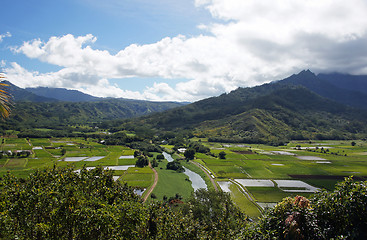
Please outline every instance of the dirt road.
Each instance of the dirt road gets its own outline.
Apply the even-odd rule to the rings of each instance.
[[[156,170],[152,167],[150,161],[149,163],[149,167],[153,170],[154,174],[154,182],[152,186],[148,189],[146,194],[145,195],[143,199],[143,202],[145,202],[152,192],[156,186],[158,181],[158,174]]]

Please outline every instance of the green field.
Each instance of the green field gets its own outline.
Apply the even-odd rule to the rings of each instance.
[[[236,179],[299,180],[321,189],[333,190],[336,183],[345,177],[353,175],[356,180],[367,180],[367,141],[355,141],[356,145],[352,146],[352,141],[294,141],[285,146],[278,147],[256,144],[231,144],[211,143],[203,139],[197,139],[204,145],[210,147],[212,154],[196,153],[194,161],[200,163],[215,177],[215,181],[225,181]],[[136,159],[120,159],[121,156],[132,156],[136,150],[123,146],[108,146],[100,144],[89,139],[79,138],[28,139],[5,138],[1,147],[4,153],[15,152],[25,150],[32,152],[26,157],[3,155],[0,159],[0,176],[9,171],[16,176],[25,177],[37,169],[55,166],[70,166],[77,170],[83,167],[135,165]],[[162,200],[165,195],[168,199],[178,194],[185,200],[190,197],[193,190],[190,182],[185,174],[166,169],[167,160],[163,159],[156,168],[159,176],[158,184],[153,192],[157,200]],[[301,186],[290,186],[285,189],[296,191],[291,193],[283,191],[280,187],[243,186],[253,198],[255,202],[270,203],[281,201],[284,197],[300,195],[310,197],[311,193],[304,193],[299,191],[306,189]],[[114,172],[114,176],[119,176],[118,180],[134,187],[147,189],[152,186],[154,179],[153,171],[149,167],[139,168],[133,167],[126,170],[119,170]],[[250,216],[256,218],[260,213],[257,204],[250,201],[236,185],[232,184],[230,188],[231,196],[237,205]],[[210,189],[214,188],[209,178],[200,168],[189,162],[182,161],[183,166],[199,174],[204,180]],[[100,157],[97,161],[66,161],[74,157],[81,157],[85,158]],[[225,159],[220,159],[216,157],[223,150],[226,154]],[[173,145],[162,145],[166,149],[173,152]],[[178,159],[184,158],[183,155],[173,154],[173,158]],[[154,155],[150,159],[156,158],[158,153],[151,153]],[[63,150],[66,155],[61,155]],[[148,202],[153,200],[148,197]]]
[[[148,167],[141,168],[135,167],[134,168],[130,168],[123,174],[121,176],[118,180],[124,183],[127,183],[129,186],[141,188],[148,188],[153,184],[154,178],[153,171]]]
[[[309,142],[295,141],[288,144],[287,146],[275,147],[257,144],[232,144],[208,143],[201,139],[202,144],[211,148],[211,152],[217,155],[223,150],[226,154],[226,159],[221,159],[201,153],[196,153],[196,157],[195,161],[199,162],[212,172],[216,177],[217,181],[228,179],[269,179],[300,180],[313,186],[322,189],[333,190],[336,183],[345,177],[353,175],[356,180],[363,180],[367,179],[367,145],[366,141],[356,141],[355,146],[352,146],[352,141],[315,141]],[[295,186],[286,188],[289,190],[301,191],[299,192],[286,192],[277,187],[245,187],[257,202],[280,202],[284,197],[291,196],[302,195],[309,198],[312,194],[301,192],[305,188]],[[245,210],[251,208],[249,201],[245,196],[240,197],[240,191],[237,187],[231,186],[231,196],[238,206]],[[257,215],[252,213],[253,216]]]
[[[71,166],[78,169],[84,166],[88,167],[103,166],[130,165],[135,165],[135,159],[119,159],[120,156],[125,155],[132,155],[135,151],[124,146],[107,146],[91,141],[87,141],[83,138],[62,138],[46,139],[32,138],[28,140],[21,138],[5,138],[2,148],[3,152],[12,152],[24,150],[33,151],[28,157],[11,156],[3,155],[0,161],[0,175],[2,175],[9,171],[17,176],[24,176],[38,169],[55,166]],[[103,157],[102,159],[95,161],[83,161],[71,162],[64,160],[70,157]],[[65,155],[62,156],[62,149],[65,149]]]
[[[249,216],[253,218],[259,217],[261,214],[261,213],[256,205],[252,202],[243,194],[239,188],[239,187],[234,184],[231,184],[229,188],[231,190],[231,194],[230,192],[232,198],[238,207],[242,210]]]
[[[179,173],[175,171],[166,169],[167,162],[165,159],[159,162],[159,166],[155,168],[157,170],[159,177],[157,185],[153,192],[156,196],[158,200],[162,200],[165,195],[167,198],[174,197],[176,193],[180,194],[182,196],[183,200],[188,199],[193,191],[193,189],[191,186],[191,182],[187,181],[188,177],[183,173]]]

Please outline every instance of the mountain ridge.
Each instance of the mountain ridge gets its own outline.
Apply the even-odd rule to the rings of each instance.
[[[60,101],[81,102],[85,102],[101,100],[101,98],[97,97],[87,94],[81,92],[77,90],[73,90],[62,88],[54,88],[42,87],[38,87],[36,88],[25,88],[25,90],[40,96],[48,98],[54,98]]]
[[[227,141],[252,142],[283,142],[292,139],[342,139],[365,138],[367,134],[366,120],[367,116],[367,111],[346,105],[346,101],[336,101],[330,98],[321,90],[319,94],[309,88],[328,87],[328,95],[332,89],[339,95],[340,89],[322,80],[318,84],[319,80],[316,75],[309,71],[303,71],[282,80],[250,88],[240,88],[216,97],[209,98],[181,107],[168,110],[161,114],[154,114],[143,117],[139,120],[139,124],[147,124],[152,128],[161,131],[182,131],[189,128],[196,136],[209,138],[214,141]]]

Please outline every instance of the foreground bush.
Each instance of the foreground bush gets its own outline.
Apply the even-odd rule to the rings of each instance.
[[[361,182],[357,182],[348,177],[345,181],[338,183],[332,193],[325,190],[318,192],[309,200],[300,196],[293,198],[287,198],[278,204],[275,208],[270,210],[260,218],[259,222],[249,226],[248,230],[245,235],[249,239],[345,239],[367,239],[367,181]]]
[[[70,168],[57,168],[38,170],[26,179],[18,178],[8,174],[0,179],[0,239],[139,239],[303,239],[367,239],[367,182],[355,182],[350,178],[338,184],[333,192],[322,191],[316,194],[309,200],[303,197],[286,198],[273,209],[269,210],[257,222],[249,222],[246,217],[234,204],[227,193],[198,189],[186,203],[179,201],[158,202],[148,205],[142,204],[140,197],[133,193],[133,189],[113,180],[111,171],[98,168],[88,171],[84,168],[77,174]]]
[[[132,189],[125,185],[115,183],[112,178],[112,172],[99,168],[89,171],[82,169],[78,174],[69,168],[55,168],[36,171],[27,180],[16,178],[9,174],[3,177],[0,182],[0,238],[11,239],[117,239],[123,236],[128,239],[138,235],[144,235],[146,221],[145,210],[140,202],[140,198],[134,194]]]
[[[188,205],[182,202],[173,205],[168,202],[160,202],[144,205],[139,197],[133,193],[133,189],[118,182],[113,181],[113,172],[99,168],[89,171],[82,169],[79,173],[75,173],[71,168],[55,168],[51,169],[39,170],[32,174],[26,179],[17,178],[9,174],[0,179],[0,239],[113,239],[211,239],[218,238],[229,239],[235,236],[239,236],[245,223],[245,217],[230,199],[229,195],[221,192],[219,193],[202,190],[195,195],[201,203],[195,201],[195,196]],[[209,211],[214,218],[208,220]]]

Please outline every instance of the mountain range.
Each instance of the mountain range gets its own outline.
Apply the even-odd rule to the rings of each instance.
[[[10,117],[7,121],[0,124],[0,129],[28,128],[51,127],[58,125],[67,125],[92,123],[111,120],[132,118],[156,112],[161,112],[173,108],[185,105],[187,103],[171,102],[156,102],[118,98],[98,98],[75,90],[71,90],[56,88],[20,88],[6,80],[5,82],[8,86],[7,91],[12,95],[14,103],[12,108],[12,112]]]
[[[333,73],[316,75],[308,69],[284,79],[254,87],[240,88],[216,97],[209,98],[189,104],[145,101],[122,99],[101,99],[77,91],[62,89],[42,88],[22,89],[12,85],[10,87],[16,103],[12,116],[7,123],[9,127],[13,125],[34,127],[41,126],[47,126],[58,123],[67,124],[84,123],[145,116],[113,126],[122,129],[128,125],[131,130],[132,125],[138,128],[144,126],[152,130],[157,130],[157,133],[171,131],[175,132],[190,131],[197,136],[209,138],[213,141],[252,142],[280,143],[292,139],[354,139],[367,137],[367,76],[357,76]]]
[[[54,88],[42,87],[38,87],[36,88],[25,88],[26,91],[30,92],[39,96],[45,97],[49,99],[53,99],[52,98],[56,99],[60,101],[77,102],[85,102],[101,100],[103,99],[97,97],[86,94],[76,90],[70,90],[62,88]]]
[[[325,75],[316,76],[312,71],[306,70],[282,80],[250,88],[239,88],[229,93],[206,99],[181,107],[168,110],[161,114],[154,114],[141,118],[139,124],[144,124],[161,131],[178,131],[190,129],[198,136],[209,138],[213,141],[246,142],[274,142],[278,143],[292,139],[342,139],[365,138],[367,134],[367,126],[366,122],[367,116],[367,95],[364,91],[367,87],[367,80],[347,75],[339,75],[338,81],[333,81],[331,77],[326,80]],[[360,88],[342,88],[345,83],[353,84],[356,78]]]

